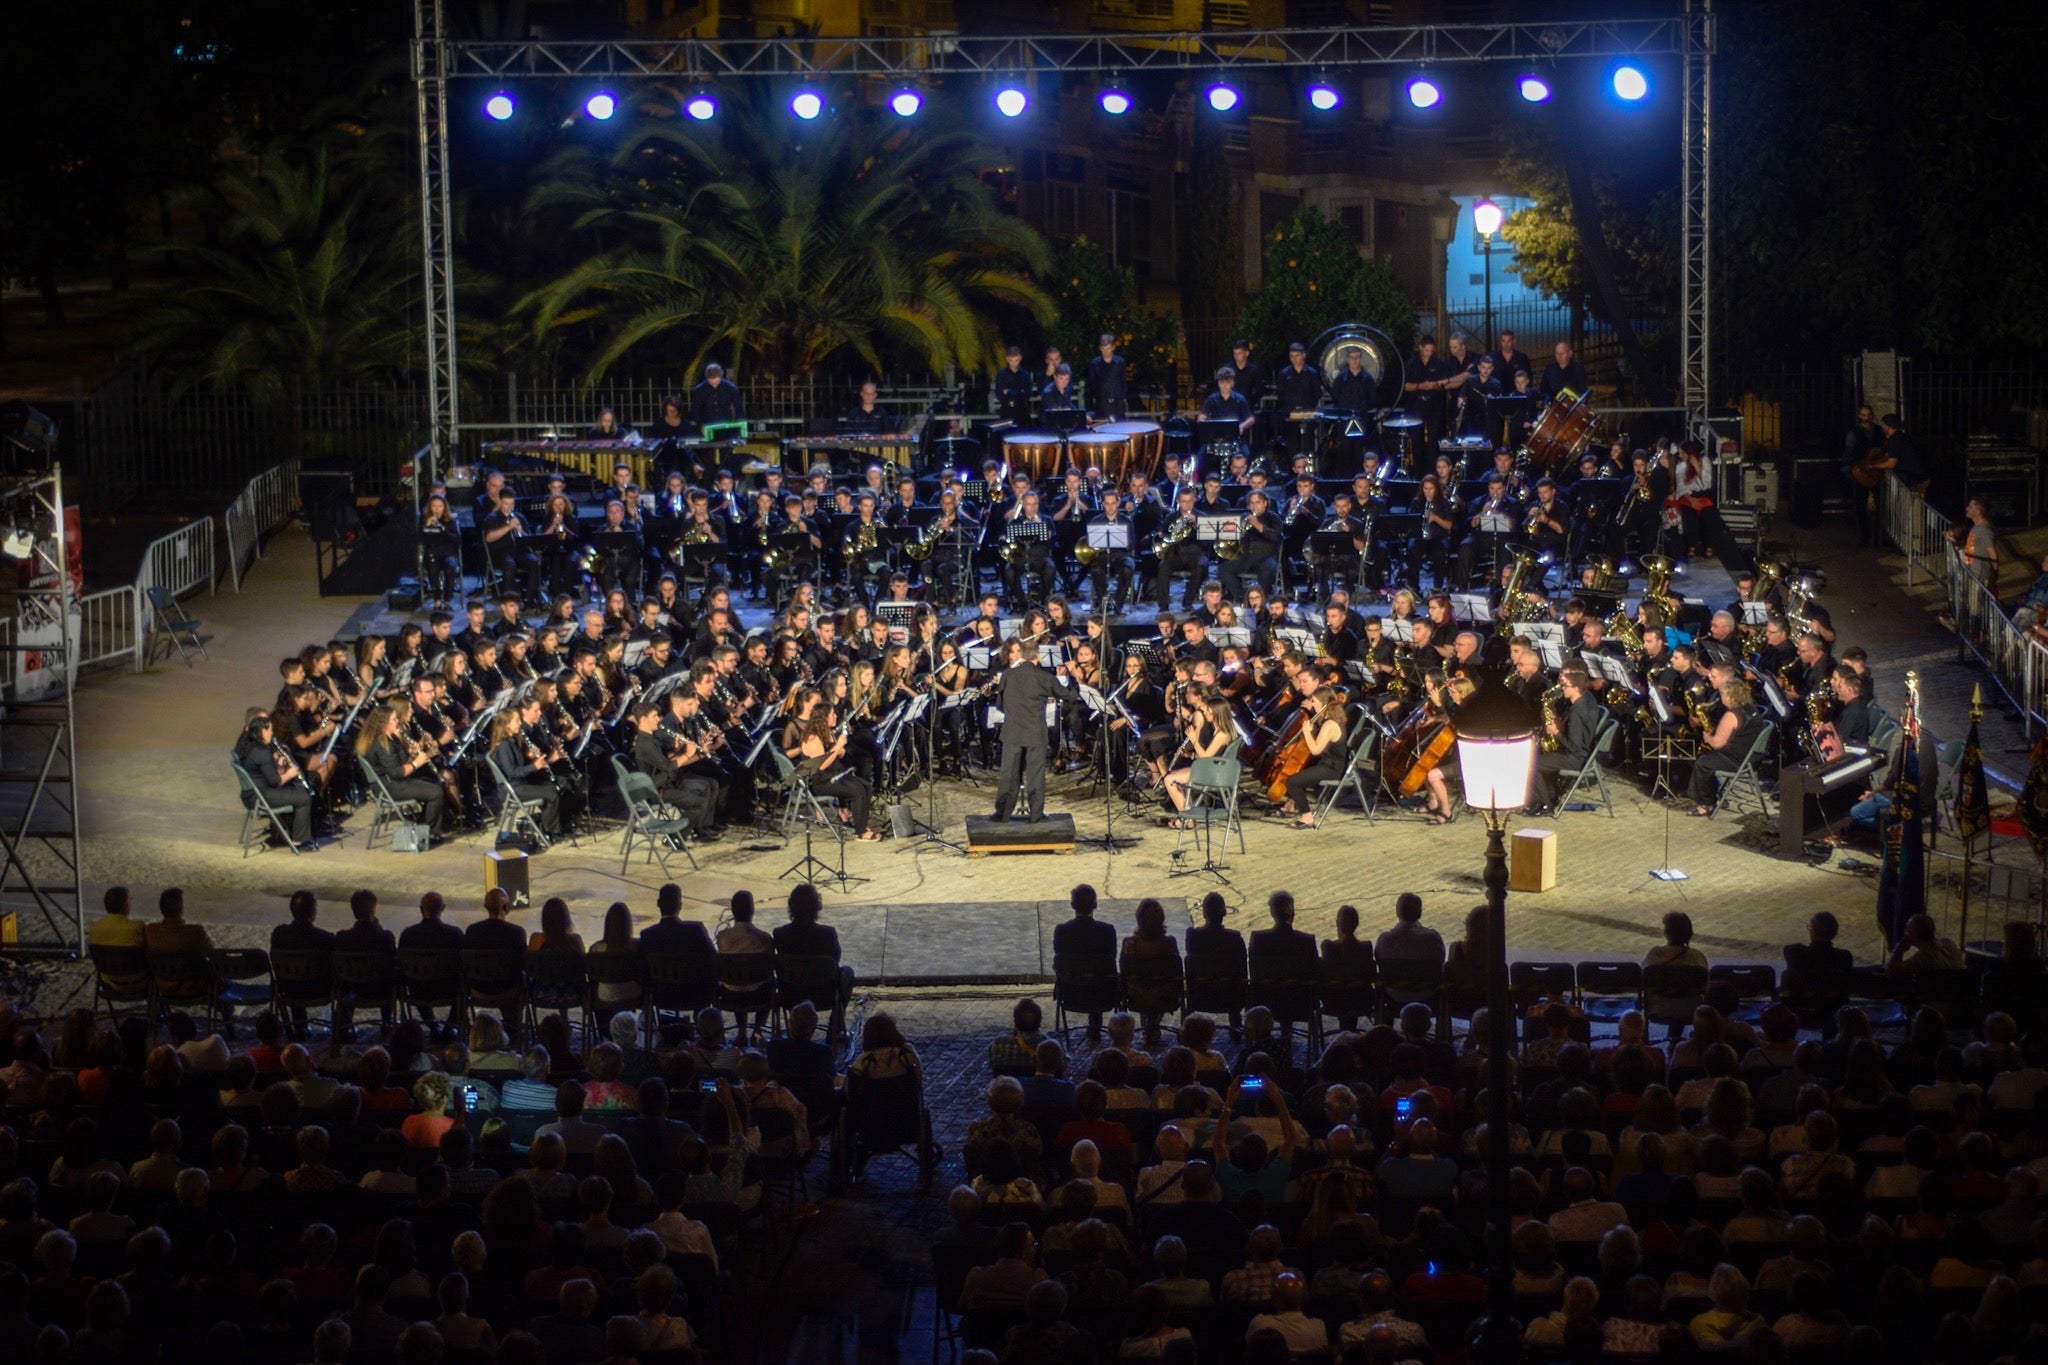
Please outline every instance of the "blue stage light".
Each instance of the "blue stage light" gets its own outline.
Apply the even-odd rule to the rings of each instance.
[[[1622,65],[1615,69],[1612,76],[1612,87],[1616,96],[1627,103],[1639,101],[1647,95],[1649,86],[1646,74],[1640,68],[1630,65]]]
[[[484,106],[485,112],[493,119],[499,121],[509,120],[515,110],[514,101],[508,93],[499,92],[488,98]]]
[[[999,90],[995,97],[995,105],[999,112],[1006,117],[1014,119],[1022,115],[1028,106],[1028,96],[1020,87],[1007,86]]]
[[[1533,73],[1522,75],[1518,84],[1518,88],[1521,98],[1525,101],[1533,104],[1547,102],[1551,96],[1550,84],[1540,76]]]
[[[1407,98],[1414,108],[1424,110],[1433,108],[1441,102],[1442,92],[1434,82],[1426,78],[1419,77],[1410,81],[1406,89]]]
[[[1336,109],[1341,103],[1341,93],[1333,86],[1325,82],[1319,81],[1309,87],[1307,94],[1310,105],[1316,110],[1326,112]]]
[[[893,94],[889,102],[891,110],[898,116],[906,119],[914,116],[921,110],[923,99],[917,90],[905,87]]]
[[[1241,98],[1237,89],[1226,83],[1219,83],[1209,88],[1206,95],[1207,101],[1212,109],[1220,113],[1228,113],[1237,107]]]
[[[824,104],[822,97],[814,90],[806,89],[798,92],[791,99],[790,106],[793,113],[800,119],[807,121],[815,120],[823,112]]]
[[[608,92],[600,91],[593,94],[587,99],[585,107],[587,113],[592,119],[603,121],[611,119],[616,112],[617,104],[614,96]]]
[[[709,94],[700,92],[692,95],[685,101],[684,110],[688,117],[697,121],[708,121],[715,117],[717,106],[715,98]]]
[[[1113,116],[1120,116],[1128,112],[1132,106],[1131,98],[1122,90],[1113,87],[1102,90],[1098,98],[1099,106],[1104,112]]]

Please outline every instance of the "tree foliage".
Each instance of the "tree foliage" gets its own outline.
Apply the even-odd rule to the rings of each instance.
[[[1084,236],[1054,243],[1044,279],[1056,311],[1046,339],[1059,346],[1079,370],[1094,353],[1098,337],[1105,331],[1113,335],[1132,372],[1134,382],[1154,382],[1164,377],[1172,366],[1180,324],[1174,311],[1151,312],[1138,305],[1135,275],[1129,268],[1116,268],[1102,249]]]
[[[1284,362],[1290,340],[1312,341],[1318,334],[1342,322],[1362,322],[1385,332],[1405,351],[1415,336],[1414,309],[1385,264],[1361,255],[1341,223],[1312,205],[1301,208],[1276,229],[1266,244],[1261,287],[1245,312],[1240,330],[1253,343],[1254,353],[1273,365]]]
[[[986,373],[1001,361],[1000,308],[1049,319],[1054,307],[1036,281],[1047,262],[1043,242],[1030,227],[1004,213],[979,177],[982,149],[966,134],[891,127],[849,115],[823,120],[794,137],[766,94],[728,102],[715,128],[682,127],[672,118],[640,117],[608,159],[579,148],[557,158],[529,206],[541,221],[561,221],[590,254],[518,303],[538,336],[568,328],[588,338],[587,381],[630,359],[692,369],[713,355],[783,378],[806,376],[836,362],[882,370],[892,362]]]

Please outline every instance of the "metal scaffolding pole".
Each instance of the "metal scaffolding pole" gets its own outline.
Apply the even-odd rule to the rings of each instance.
[[[27,585],[18,591],[16,633],[9,647],[17,654],[13,689],[0,712],[0,912],[14,916],[15,941],[4,950],[11,955],[80,957],[84,940],[77,791],[74,697],[79,609],[64,521],[61,468],[0,491],[8,524],[31,534]]]
[[[431,469],[415,469],[416,487],[432,486],[455,452],[459,423],[459,370],[457,352],[454,257],[447,127],[447,63],[460,46],[444,39],[443,0],[414,0],[415,30],[412,57],[417,96],[422,240],[422,273],[431,432]]]
[[[1710,403],[1711,267],[1710,116],[1711,59],[1715,44],[1714,19],[1710,0],[1687,0],[1683,57],[1681,279],[1681,401],[1695,433],[1708,440],[1706,421]]]

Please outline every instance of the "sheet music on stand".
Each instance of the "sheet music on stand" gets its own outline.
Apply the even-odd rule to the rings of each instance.
[[[1319,640],[1315,633],[1302,627],[1289,625],[1276,628],[1273,633],[1276,638],[1285,642],[1306,658],[1313,658]]]
[[[963,481],[961,488],[963,498],[969,501],[988,503],[994,501],[990,481],[977,478]]]
[[[1052,536],[1051,523],[1043,517],[1033,520],[1018,519],[1007,524],[1005,538],[1006,542],[1048,542]]]
[[[1414,619],[1390,617],[1383,618],[1384,637],[1397,644],[1412,644]]]
[[[1085,543],[1095,549],[1109,551],[1129,550],[1131,543],[1131,529],[1128,523],[1110,523],[1089,524],[1084,527]]]
[[[1197,513],[1194,538],[1201,543],[1228,543],[1240,540],[1243,515],[1234,512],[1230,514]]]
[[[1091,685],[1077,682],[1074,685],[1079,696],[1087,708],[1090,715],[1099,717],[1112,714],[1110,705],[1102,693]]]
[[[1749,626],[1761,626],[1767,623],[1771,614],[1770,604],[1766,602],[1744,602],[1737,604],[1740,609],[1739,624]]]
[[[1053,669],[1066,662],[1063,644],[1040,644],[1037,648],[1037,661],[1040,666],[1049,669]]]
[[[1522,623],[1517,630],[1536,650],[1545,668],[1553,671],[1563,666],[1564,657],[1564,627],[1562,623],[1533,621]]]
[[[1638,691],[1626,661],[1607,654],[1582,649],[1579,655],[1591,675],[1603,677],[1611,683],[1622,687],[1632,693]]]
[[[1247,627],[1241,625],[1226,627],[1212,627],[1209,632],[1209,638],[1219,649],[1228,647],[1249,648],[1251,641],[1251,630]]]
[[[960,653],[961,662],[972,672],[986,672],[991,666],[993,650],[988,644],[975,643],[963,646]]]
[[[635,670],[647,654],[650,641],[646,639],[630,639],[626,641],[622,658],[622,668],[627,671]]]
[[[1361,684],[1368,692],[1372,690],[1373,679],[1366,662],[1356,659],[1343,662],[1342,667],[1345,674]]]
[[[688,678],[689,674],[685,672],[678,672],[667,675],[645,689],[641,699],[650,703],[658,702]]]
[[[1765,698],[1774,715],[1781,720],[1791,715],[1793,708],[1776,679],[1765,672],[1755,670],[1755,675]]]
[[[1489,596],[1483,592],[1454,592],[1448,593],[1454,618],[1476,624],[1487,623],[1493,621],[1493,612]]]
[[[1668,726],[1674,723],[1674,716],[1661,688],[1649,687],[1646,693],[1649,706],[1653,716],[1660,725]]]

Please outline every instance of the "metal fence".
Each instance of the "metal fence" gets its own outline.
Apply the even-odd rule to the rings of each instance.
[[[1987,854],[1982,838],[1968,860],[1960,852],[1938,847],[1927,850],[1927,913],[1936,920],[1938,934],[1964,944],[2002,944],[2004,926],[2010,922],[2043,923],[2048,917],[2043,872],[2022,843],[2005,841],[1994,856]],[[2016,851],[2026,862],[2009,861],[2004,855]],[[1943,840],[1953,842],[1952,831],[1943,831]]]
[[[2048,701],[2042,693],[2048,682],[2048,648],[2017,627],[1999,602],[1994,586],[1977,577],[1951,539],[1952,522],[1893,477],[1888,476],[1884,489],[1885,533],[1907,560],[1908,586],[1920,578],[1934,579],[1943,588],[1960,655],[1974,654],[2008,704],[2020,714],[2026,735],[2031,739],[2038,726],[2048,725]]]
[[[263,539],[293,517],[297,511],[299,462],[292,459],[255,477],[222,515],[229,573],[238,593],[245,567],[261,556]]]

